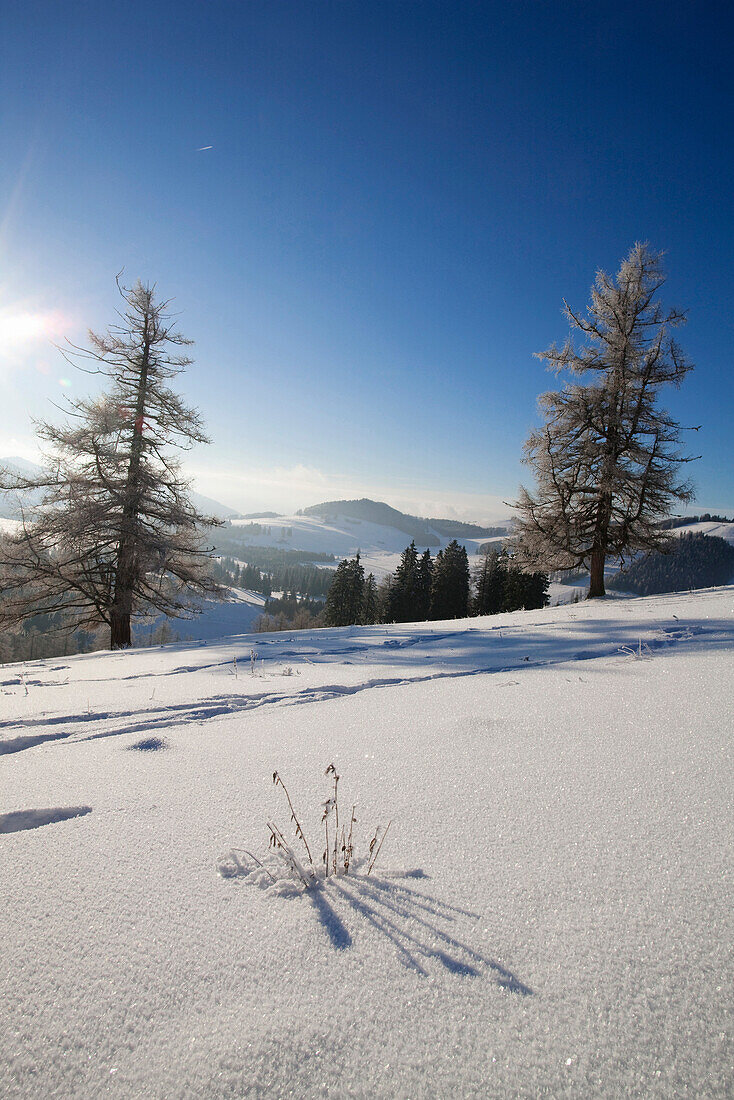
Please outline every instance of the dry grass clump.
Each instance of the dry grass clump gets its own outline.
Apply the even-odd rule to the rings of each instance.
[[[277,824],[270,821],[266,823],[270,832],[270,846],[282,856],[294,877],[309,890],[331,876],[348,874],[357,864],[367,864],[367,876],[372,872],[390,827],[391,821],[384,830],[376,829],[369,844],[367,857],[355,862],[354,847],[354,826],[357,822],[354,804],[349,815],[348,822],[340,821],[339,799],[339,786],[340,778],[333,763],[327,767],[324,775],[330,778],[332,785],[331,793],[322,806],[322,823],[324,827],[324,847],[319,866],[315,863],[310,846],[295,810],[289,792],[278,771],[273,772],[273,784],[283,790],[289,808],[296,839],[303,847],[306,859],[302,860]]]

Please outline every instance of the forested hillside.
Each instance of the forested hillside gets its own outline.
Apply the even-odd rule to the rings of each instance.
[[[698,533],[685,534],[673,544],[669,553],[654,552],[634,562],[626,569],[616,574],[608,583],[609,588],[645,595],[710,587],[730,583],[734,577],[734,548],[723,539]]]

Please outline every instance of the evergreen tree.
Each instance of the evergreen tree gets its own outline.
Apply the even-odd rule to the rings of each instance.
[[[607,556],[661,547],[666,540],[659,521],[669,515],[673,502],[691,500],[691,485],[678,481],[679,464],[690,460],[679,453],[679,424],[657,404],[659,391],[666,383],[678,386],[692,367],[668,331],[686,320],[682,312],[663,309],[654,297],[665,281],[660,254],[653,254],[646,244],[635,244],[614,280],[599,271],[586,317],[566,307],[567,320],[589,342],[577,352],[570,338],[561,349],[554,345],[539,355],[554,372],[569,371],[592,382],[568,384],[559,392],[545,393],[539,400],[546,422],[526,442],[526,461],[535,467],[537,488],[534,494],[522,488],[518,503],[517,545],[526,562],[554,570],[584,566],[590,569],[589,597],[604,596],[604,567]]]
[[[502,564],[500,554],[496,548],[489,547],[483,557],[480,571],[477,580],[477,587],[474,604],[474,614],[479,615],[495,614],[503,610],[504,588],[504,583],[506,572],[506,564]]]
[[[524,609],[527,590],[526,579],[529,575],[523,573],[517,563],[510,558],[506,556],[503,590],[502,611],[514,611]]]
[[[375,624],[378,620],[378,603],[377,584],[374,574],[370,573],[366,578],[364,582],[364,586],[362,604],[362,613],[361,620],[363,624],[368,625]]]
[[[207,441],[199,414],[186,406],[168,384],[192,362],[177,350],[192,343],[177,332],[166,303],[155,300],[155,290],[138,282],[131,290],[118,285],[125,303],[118,322],[103,335],[89,334],[90,348],[72,347],[67,356],[94,364],[89,372],[106,378],[110,387],[99,397],[69,401],[70,422],[61,426],[41,422],[37,432],[48,448],[48,474],[37,479],[4,479],[4,486],[37,491],[42,497],[17,534],[4,542],[1,563],[4,594],[0,617],[5,624],[17,623],[33,613],[62,611],[80,626],[108,625],[112,649],[131,645],[131,619],[155,610],[171,618],[192,615],[191,595],[220,595],[222,589],[211,578],[201,530],[218,522],[194,509],[172,448],[185,449]]]
[[[359,622],[363,612],[364,578],[364,570],[360,562],[360,555],[358,552],[355,559],[345,559],[339,563],[327,596],[324,612],[325,625],[335,627],[351,625]]]
[[[419,571],[418,556],[414,540],[402,553],[401,561],[396,570],[391,591],[389,615],[392,622],[405,622],[416,621],[417,617],[418,590],[419,586]]]
[[[431,619],[446,619],[466,617],[468,613],[470,580],[468,559],[466,549],[453,539],[444,550],[439,552],[436,559],[433,575],[431,613]]]
[[[390,614],[392,590],[394,582],[394,574],[387,574],[381,580],[377,588],[377,615],[376,622],[389,623],[393,621]]]
[[[425,621],[430,618],[433,581],[434,564],[429,549],[426,549],[418,563],[415,603],[415,621]]]

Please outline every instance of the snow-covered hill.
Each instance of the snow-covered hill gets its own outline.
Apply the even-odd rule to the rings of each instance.
[[[714,521],[705,521],[701,522],[693,523],[671,530],[671,534],[678,536],[691,533],[700,533],[710,536],[721,538],[730,543],[734,544],[734,523],[725,523]]]
[[[4,1026],[0,1038],[0,1094],[6,1097],[444,1097],[725,1097],[731,1087],[732,891],[732,755],[734,587],[683,595],[585,604],[464,621],[231,638],[212,643],[93,655],[4,667],[0,676],[0,876],[4,889],[0,965]],[[267,847],[266,820],[277,821],[307,863],[273,770],[285,780],[318,864],[329,763],[337,766],[343,822],[356,802],[356,855],[364,854],[375,823],[392,825],[371,875],[363,862],[307,891]]]
[[[309,515],[293,515],[263,520],[234,520],[227,533],[251,546],[265,547],[273,546],[284,549],[305,551],[317,554],[332,554],[337,558],[353,557],[359,550],[366,573],[372,572],[379,578],[394,570],[399,563],[401,553],[411,541],[410,535],[399,529],[341,515],[325,517]],[[502,538],[477,537],[457,537],[458,542],[466,547],[470,559],[476,554],[480,546],[488,542],[502,543]],[[430,546],[416,543],[419,551],[430,548],[432,555],[452,541],[450,537],[431,530]],[[260,533],[256,532],[257,525],[265,529]]]

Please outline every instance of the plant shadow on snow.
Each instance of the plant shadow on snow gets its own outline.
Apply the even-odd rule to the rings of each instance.
[[[450,973],[460,977],[479,977],[489,972],[500,987],[509,992],[533,996],[533,990],[499,962],[480,953],[446,929],[460,919],[477,921],[479,914],[444,902],[409,885],[411,881],[429,879],[428,875],[420,869],[403,872],[385,872],[381,875],[349,874],[333,875],[309,890],[296,882],[274,862],[269,864],[275,876],[261,862],[256,866],[243,863],[233,850],[217,864],[219,873],[224,879],[237,879],[282,899],[308,901],[331,945],[340,952],[353,946],[353,937],[346,922],[350,912],[365,921],[392,944],[401,963],[409,970],[423,977],[429,977],[429,964],[438,963]]]
[[[441,901],[396,880],[397,876],[340,876],[332,885],[339,897],[393,944],[401,961],[409,969],[427,978],[426,962],[438,962],[452,974],[465,977],[477,977],[489,971],[501,987],[509,992],[532,996],[533,991],[510,971],[495,960],[483,955],[454,935],[449,934],[441,925],[453,923],[459,917],[477,920],[479,915]]]

